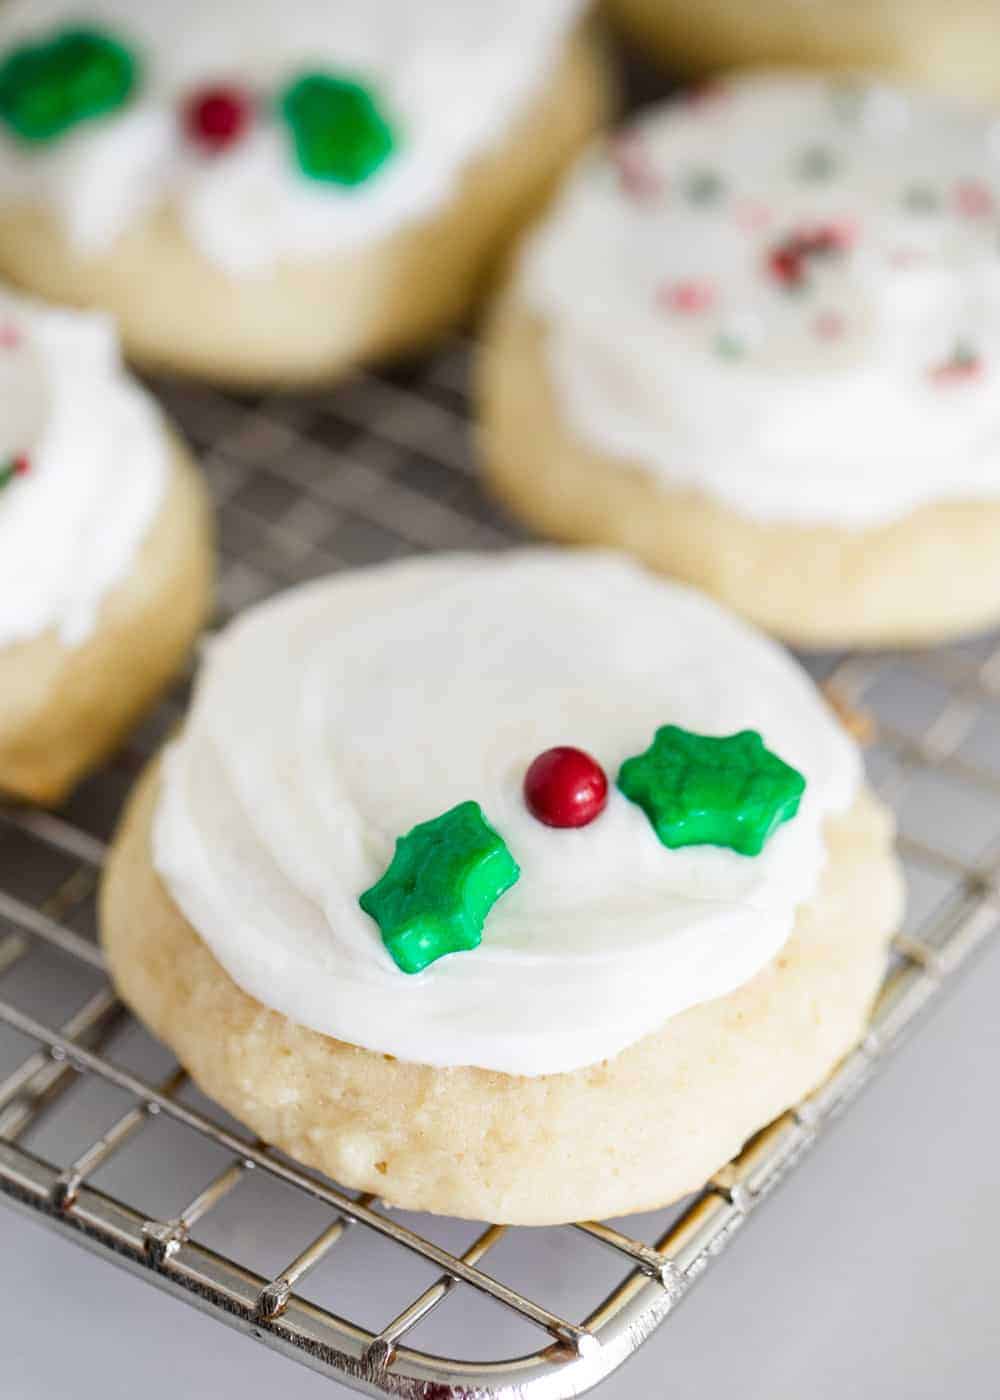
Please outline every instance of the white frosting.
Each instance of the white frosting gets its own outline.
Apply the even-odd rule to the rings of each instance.
[[[529,304],[547,320],[547,356],[559,400],[573,431],[597,449],[646,470],[670,489],[694,488],[757,520],[862,528],[895,519],[930,501],[1000,497],[1000,118],[925,95],[906,94],[884,87],[848,88],[820,78],[759,76],[734,80],[715,91],[652,110],[612,146],[593,152],[579,167],[521,265],[521,287]],[[850,244],[843,252],[808,259],[802,288],[791,289],[769,268],[769,255],[789,236],[829,225]],[[973,373],[942,369],[963,343],[979,358]],[[696,202],[691,183],[707,172],[722,182],[714,199]],[[834,164],[826,178],[802,173],[826,153]],[[923,192],[936,203],[930,211],[910,207]]]
[[[4,294],[0,296],[0,465],[23,454],[30,469],[0,490],[0,646],[27,640],[52,629],[67,646],[82,643],[94,628],[103,598],[128,573],[164,495],[170,454],[156,403],[123,371],[112,321],[102,315],[58,310]]]
[[[0,201],[43,203],[56,212],[74,246],[82,253],[101,253],[149,210],[168,199],[176,205],[188,235],[205,255],[234,277],[265,270],[281,259],[319,256],[368,241],[427,214],[447,199],[467,162],[497,143],[543,84],[583,0],[505,0],[502,4],[445,0],[239,0],[63,0],[13,0],[0,6],[0,53],[73,21],[100,25],[133,48],[141,64],[141,81],[128,106],[101,119],[86,121],[50,145],[29,146],[0,129]],[[399,133],[398,149],[368,181],[352,189],[309,180],[299,172],[285,122],[263,115],[249,135],[227,151],[205,156],[187,140],[177,114],[193,89],[229,81],[259,93],[265,108],[295,76],[318,69],[353,76],[372,88]]]
[[[656,579],[614,555],[545,551],[416,560],[310,584],[247,613],[211,644],[184,732],[168,753],[154,831],[154,862],[174,899],[234,980],[258,1000],[321,1032],[408,1060],[438,1065],[470,1064],[525,1076],[569,1070],[612,1056],[688,1006],[732,991],[775,955],[789,935],[797,906],[813,894],[825,860],[824,819],[849,805],[860,779],[859,754],[796,663],[773,644],[693,591]],[[758,727],[769,746],[808,777],[801,809],[752,860],[721,848],[666,849],[643,812],[613,787],[604,814],[584,829],[555,831],[532,818],[522,799],[523,774],[536,754],[560,742],[578,745],[597,757],[613,782],[623,759],[648,747],[657,726],[670,722],[711,734]],[[479,949],[447,956],[416,976],[398,971],[357,898],[385,872],[398,836],[466,799],[477,800],[521,867],[520,880],[492,907]]]

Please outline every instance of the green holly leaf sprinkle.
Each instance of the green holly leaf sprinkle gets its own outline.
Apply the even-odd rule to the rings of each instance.
[[[360,896],[360,907],[378,923],[384,945],[402,972],[418,973],[434,961],[453,952],[472,949],[480,945],[484,921],[496,900],[519,879],[520,871],[499,833],[487,822],[478,803],[469,800],[418,826],[398,839],[392,861],[379,881]]]
[[[369,90],[357,82],[320,73],[311,73],[298,78],[282,95],[279,108],[292,131],[296,156],[302,172],[312,179],[348,186],[359,185],[371,177],[396,148],[396,138],[392,127]]]
[[[617,784],[625,796],[643,809],[662,844],[672,849],[693,845],[721,845],[748,856],[758,855],[776,828],[796,815],[806,783],[802,775],[766,748],[758,731],[744,731],[725,737],[704,736],[669,724],[658,729],[648,750],[623,762]]]
[[[62,30],[48,40],[15,48],[0,62],[0,118],[23,140],[42,144],[56,139],[78,123],[104,115],[122,106],[133,92],[137,79],[137,62],[129,50],[114,38],[94,29],[74,28]]]

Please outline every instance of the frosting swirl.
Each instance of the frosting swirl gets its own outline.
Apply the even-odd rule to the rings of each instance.
[[[316,0],[240,0],[238,23],[227,0],[50,0],[11,0],[0,8],[0,53],[71,23],[102,25],[135,51],[140,76],[127,107],[82,125],[50,146],[26,145],[8,131],[0,132],[0,202],[42,204],[55,212],[74,247],[83,254],[107,252],[123,232],[166,200],[176,206],[186,232],[204,255],[233,277],[264,271],[283,258],[309,258],[358,245],[425,215],[447,199],[467,162],[496,144],[542,84],[582,6],[582,0],[508,0],[504,5],[471,4],[466,0]],[[371,179],[353,189],[322,185],[303,176],[271,104],[282,87],[302,74],[325,68],[372,85],[400,130],[399,149]],[[208,154],[186,138],[183,111],[192,91],[231,81],[260,96],[263,118],[233,148]]]
[[[1000,496],[1000,121],[988,112],[882,86],[811,77],[741,77],[652,110],[612,143],[585,158],[521,262],[519,290],[546,322],[548,365],[570,428],[601,451],[644,469],[670,488],[702,491],[754,520],[864,528],[893,520],[928,502]]]
[[[859,755],[797,664],[773,644],[693,591],[657,579],[614,555],[538,551],[414,560],[309,584],[245,614],[210,645],[184,732],[168,751],[154,829],[154,864],[180,908],[236,982],[259,1001],[320,1032],[402,1058],[437,1065],[473,1065],[526,1076],[570,1070],[613,1055],[692,1004],[723,995],[747,980],[777,952],[791,931],[797,906],[813,893],[825,861],[824,820],[850,803],[860,779]],[[715,847],[664,848],[643,811],[613,788],[603,814],[584,828],[556,830],[532,817],[522,797],[523,776],[534,756],[557,743],[579,743],[612,773],[666,721],[717,735],[752,726],[809,780],[800,810],[753,860]],[[385,871],[397,835],[467,799],[477,800],[522,869],[519,881],[492,907],[479,949],[443,958],[415,977],[399,973],[357,898]]]
[[[170,453],[157,405],[122,369],[112,322],[103,315],[56,310],[3,293],[0,302],[0,462],[24,457],[28,469],[0,492],[0,646],[25,641],[52,630],[66,646],[80,645],[94,628],[103,598],[127,573],[160,505],[166,486]]]

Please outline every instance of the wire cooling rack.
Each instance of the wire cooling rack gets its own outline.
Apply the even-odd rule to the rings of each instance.
[[[555,1230],[521,1230],[409,1215],[340,1188],[254,1139],[199,1095],[176,1064],[126,1014],[107,983],[95,935],[94,893],[106,844],[130,781],[185,704],[182,686],[123,751],[57,815],[0,805],[0,1189],[11,1204],[36,1214],[64,1234],[298,1360],[368,1393],[436,1400],[464,1397],[553,1400],[580,1394],[614,1371],[668,1315],[748,1218],[862,1086],[1000,918],[1000,644],[994,638],[920,655],[822,658],[812,667],[847,703],[868,708],[878,729],[869,764],[872,778],[900,814],[912,909],[865,1039],[818,1091],[771,1125],[694,1196],[673,1209],[614,1223],[585,1222]],[[220,597],[223,616],[288,584],[341,568],[433,548],[502,548],[517,536],[483,499],[475,481],[467,412],[468,346],[455,342],[417,371],[360,377],[334,394],[308,398],[235,398],[204,389],[159,386],[167,406],[199,450],[218,505],[223,557]]]

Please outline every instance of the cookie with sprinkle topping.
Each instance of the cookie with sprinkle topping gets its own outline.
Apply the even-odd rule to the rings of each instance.
[[[991,533],[1000,520],[1000,301],[983,290],[1000,284],[1000,191],[993,112],[876,80],[750,71],[726,77],[643,111],[607,148],[582,161],[530,240],[495,319],[484,358],[482,401],[488,474],[530,524],[572,540],[633,548],[648,562],[701,585],[789,640],[831,646],[933,640],[1000,619],[1000,584]]]

